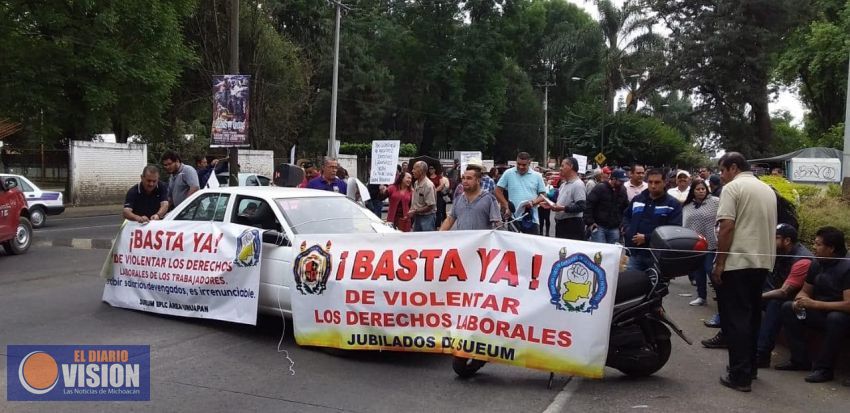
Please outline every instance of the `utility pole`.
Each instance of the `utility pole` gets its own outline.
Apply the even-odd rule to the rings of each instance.
[[[328,1],[336,7],[336,23],[335,28],[334,51],[332,90],[331,112],[330,121],[330,132],[327,155],[329,157],[335,157],[336,137],[337,104],[338,86],[339,49],[340,37],[340,30],[342,9],[349,10],[351,8],[343,4],[339,0],[330,0]]]
[[[544,98],[543,102],[544,116],[544,125],[543,132],[544,136],[543,151],[543,158],[542,160],[544,168],[548,168],[548,101],[548,88],[556,86],[556,84],[547,82],[547,83],[536,85],[544,88]]]
[[[230,58],[229,73],[235,75],[239,74],[239,6],[240,0],[230,0]],[[238,177],[239,170],[238,157],[238,148],[235,146],[228,149],[229,186],[239,186]]]
[[[845,198],[850,198],[850,78],[848,78],[845,113],[843,154],[842,165],[842,180],[843,194]],[[848,74],[850,74],[850,66],[848,66]]]

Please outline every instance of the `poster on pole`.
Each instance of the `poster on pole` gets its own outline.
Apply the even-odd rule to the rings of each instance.
[[[400,140],[377,140],[372,142],[371,166],[369,184],[392,184],[395,180],[400,148]]]
[[[481,151],[459,151],[459,157],[460,161],[461,171],[465,171],[469,158],[476,158],[480,161],[482,161],[482,155]]]
[[[113,306],[176,316],[212,319],[255,325],[257,317],[262,246],[260,230],[252,227],[222,225],[211,221],[152,221],[144,225],[127,221],[116,239],[104,266],[103,275],[106,279],[102,299]]]
[[[249,147],[248,134],[250,107],[250,100],[249,75],[219,75],[213,77],[213,108],[211,140],[211,147]]]
[[[571,156],[576,159],[578,163],[578,168],[577,172],[582,174],[586,172],[587,170],[587,162],[588,158],[584,155],[574,154]]]
[[[602,377],[608,346],[622,246],[542,237],[504,231],[450,231],[437,233],[421,233],[306,235],[295,238],[291,295],[295,338],[299,345],[328,347],[353,350],[380,350],[450,354],[552,372],[596,378]]]

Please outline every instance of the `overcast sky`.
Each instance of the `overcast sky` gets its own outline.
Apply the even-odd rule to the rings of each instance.
[[[777,110],[787,110],[792,114],[797,124],[802,124],[805,109],[796,94],[783,87],[779,92],[777,99],[771,101],[770,106],[771,113]],[[585,0],[566,0],[575,4],[584,9],[592,16],[598,20],[598,13],[593,1]],[[613,2],[619,6],[623,5],[624,0],[613,0]]]

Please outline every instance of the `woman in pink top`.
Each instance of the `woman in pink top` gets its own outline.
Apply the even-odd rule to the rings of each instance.
[[[410,207],[412,196],[411,186],[412,180],[411,174],[406,172],[399,175],[395,183],[387,188],[386,192],[389,199],[389,208],[387,217],[387,221],[393,223],[401,232],[410,232],[412,223],[408,213]]]

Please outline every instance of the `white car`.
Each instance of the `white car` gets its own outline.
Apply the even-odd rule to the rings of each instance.
[[[291,314],[290,289],[293,285],[292,260],[292,241],[297,234],[370,233],[396,232],[372,213],[339,193],[309,189],[274,187],[224,187],[199,190],[166,215],[164,220],[220,222],[226,225],[251,226],[263,230],[263,243],[259,297],[259,312],[279,316],[281,310]]]
[[[34,228],[40,228],[45,224],[47,215],[58,215],[64,212],[63,196],[61,192],[49,191],[44,191],[29,180],[21,175],[7,174],[0,174],[0,178],[5,182],[8,189],[12,185],[24,193],[30,213],[30,220]]]
[[[239,186],[251,186],[255,187],[260,186],[270,186],[270,178],[258,174],[248,173],[239,173],[238,178]],[[225,187],[229,186],[229,175],[226,173],[220,173],[216,176],[220,187]]]

